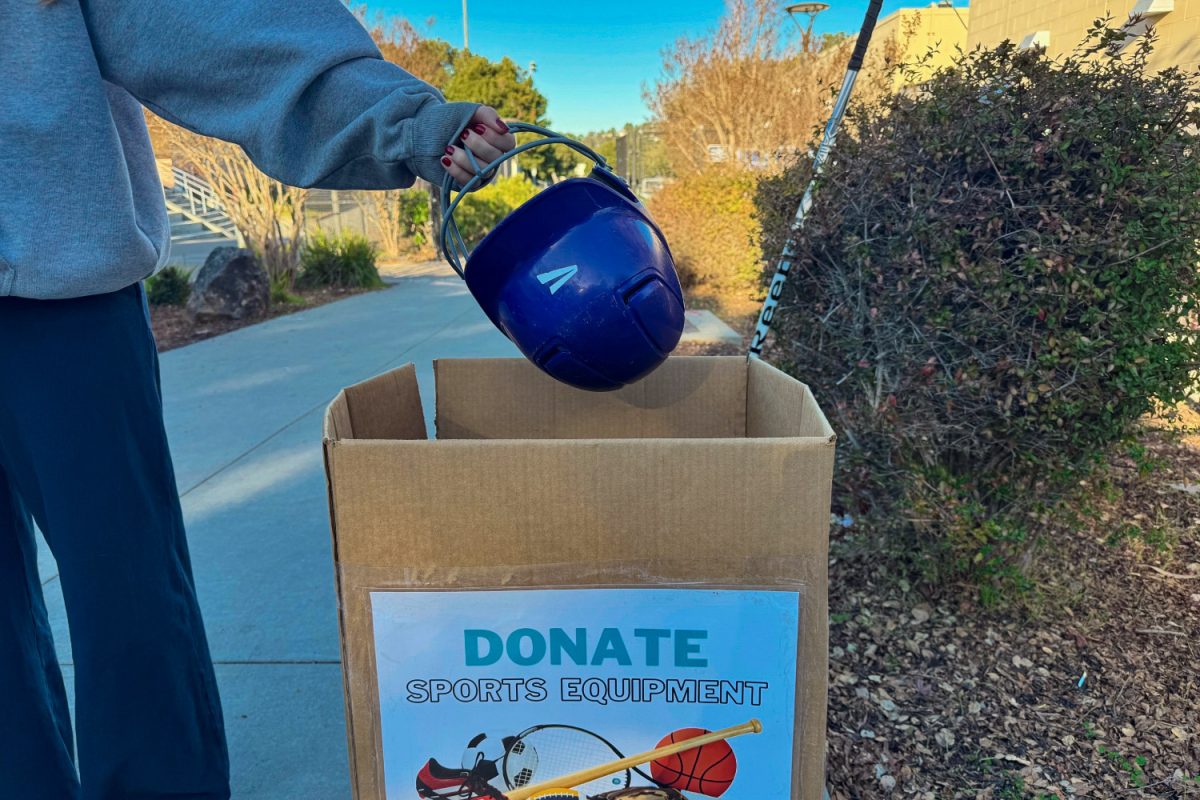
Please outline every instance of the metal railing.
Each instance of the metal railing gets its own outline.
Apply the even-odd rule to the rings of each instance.
[[[219,195],[208,183],[196,176],[177,167],[171,167],[171,184],[164,188],[164,198],[169,211],[180,214],[190,221],[198,224],[211,231],[231,240],[241,241],[239,232],[227,213]]]
[[[190,213],[194,215],[209,213],[215,211],[224,212],[224,206],[219,197],[209,184],[198,177],[177,167],[172,167],[173,186],[167,192],[187,201]]]

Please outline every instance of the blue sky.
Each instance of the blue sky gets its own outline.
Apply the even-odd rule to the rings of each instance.
[[[471,49],[493,59],[508,55],[522,65],[537,63],[536,84],[549,100],[548,114],[557,128],[576,133],[609,128],[643,120],[648,114],[642,99],[642,87],[660,75],[661,51],[681,35],[697,36],[713,28],[723,11],[723,0],[609,0],[589,5],[579,0],[524,0],[516,3],[497,0],[468,0]],[[461,0],[367,0],[370,10],[406,17],[422,31],[462,46]],[[817,18],[815,29],[820,32],[858,31],[867,0],[829,0],[831,7]],[[883,15],[901,7],[929,5],[925,2],[885,1]],[[432,29],[424,26],[428,18],[434,18]]]

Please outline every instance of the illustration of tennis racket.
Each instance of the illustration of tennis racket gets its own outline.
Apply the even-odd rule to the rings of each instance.
[[[505,741],[505,752],[498,765],[498,771],[506,791],[525,787],[542,780],[566,774],[587,767],[624,758],[624,754],[610,741],[599,734],[581,727],[562,724],[544,724],[533,726]],[[576,787],[585,797],[630,787],[635,772],[646,781],[654,785],[653,778],[635,767],[599,777],[594,780]]]

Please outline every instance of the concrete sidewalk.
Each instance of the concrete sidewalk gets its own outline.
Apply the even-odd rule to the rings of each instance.
[[[164,401],[197,582],[223,699],[230,746],[235,800],[341,800],[349,795],[336,610],[320,440],[323,409],[340,388],[410,361],[416,363],[429,417],[433,358],[512,356],[518,351],[485,319],[457,277],[404,278],[388,289],[281,318],[164,354],[162,364]],[[55,566],[43,547],[40,564],[59,655],[71,680],[71,652]]]

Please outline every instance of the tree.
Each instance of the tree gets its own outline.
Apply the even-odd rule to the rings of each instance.
[[[573,174],[578,166],[586,163],[584,157],[573,149],[563,146],[536,148],[518,156],[518,165],[535,179],[556,182]]]
[[[799,43],[780,33],[791,30],[779,5],[771,0],[728,0],[726,12],[712,34],[694,39],[683,37],[664,53],[663,75],[644,95],[661,126],[667,155],[674,173],[682,175],[703,169],[705,165],[719,159],[747,163],[756,157],[770,161],[807,145],[832,104],[831,91],[840,82],[848,56],[846,37],[817,37]],[[876,92],[883,86],[878,70],[866,70],[859,84],[858,97]]]
[[[449,66],[449,76],[442,88],[447,100],[479,102],[493,107],[505,118],[537,123],[544,123],[547,104],[546,98],[535,88],[532,75],[506,56],[499,61],[492,61],[472,51],[454,49]]]
[[[260,171],[238,145],[202,136],[148,114],[147,118],[156,154],[168,156],[208,183],[221,198],[226,212],[242,237],[244,245],[254,250],[262,261],[274,285],[289,289],[294,285],[305,231],[305,206],[308,190],[285,185]]]
[[[431,205],[428,185],[420,181],[415,188],[360,193],[377,242],[383,254],[392,257],[403,255],[410,247],[421,248],[431,240]]]
[[[408,19],[387,16],[380,12],[368,20],[366,5],[352,9],[367,29],[386,60],[398,65],[414,76],[439,88],[447,83],[454,49],[444,40],[424,37]]]
[[[481,102],[496,108],[502,117],[546,125],[546,98],[535,88],[532,75],[508,58],[492,61],[479,54],[454,48],[443,40],[426,38],[406,19],[377,15],[368,22],[366,8],[355,10],[367,27],[385,59],[397,64],[415,76],[439,88],[449,101]],[[406,239],[419,246],[428,240],[429,220],[438,217],[438,187],[427,187],[428,201],[424,209],[420,208],[412,191],[362,192],[360,202],[369,209],[383,251],[396,256],[403,251],[402,240]],[[555,179],[567,175],[577,161],[575,154],[563,148],[540,148],[519,157],[519,166],[535,175]]]
[[[369,20],[365,6],[356,8],[355,12],[368,30],[385,59],[400,66],[416,77],[439,88],[448,101],[478,102],[494,107],[504,118],[544,124],[547,100],[535,87],[532,74],[507,57],[495,62],[473,51],[456,49],[444,40],[424,37],[407,19],[378,14]]]
[[[619,134],[614,128],[603,131],[590,133],[580,137],[581,141],[605,159],[610,166],[616,165],[616,140]]]
[[[546,117],[547,101],[544,95],[535,88],[532,74],[507,57],[495,62],[471,51],[459,50],[454,52],[445,91],[447,99],[481,102],[495,108],[503,118],[547,126],[551,123]],[[556,180],[570,173],[579,160],[572,150],[559,148],[537,148],[518,157],[518,165],[536,177]]]

